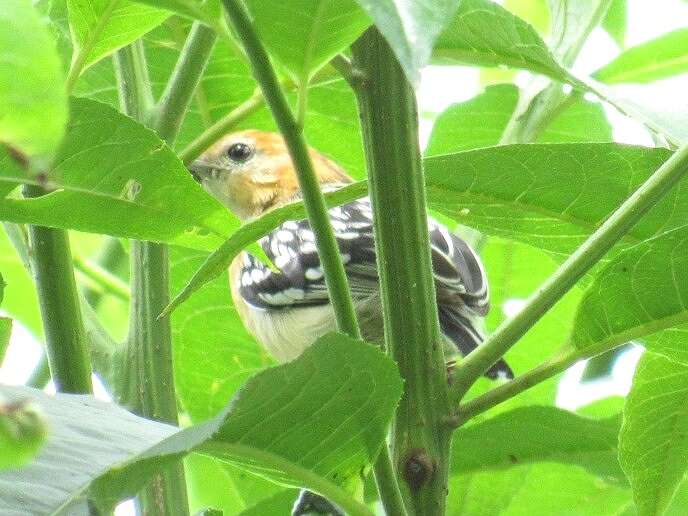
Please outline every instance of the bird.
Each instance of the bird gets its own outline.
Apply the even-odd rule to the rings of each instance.
[[[229,267],[230,290],[234,305],[245,326],[277,361],[286,362],[296,358],[319,337],[336,329],[336,319],[329,298],[313,232],[307,220],[287,220],[258,242],[273,265],[268,265],[248,252],[240,252]],[[207,192],[243,221],[250,221],[273,209],[302,199],[299,182],[284,139],[280,134],[251,129],[227,134],[209,148],[188,166],[189,171]],[[444,340],[445,358],[450,368],[459,354],[465,356],[484,341],[480,321],[489,311],[489,293],[487,277],[479,257],[467,243],[433,218],[428,216],[428,228],[439,321]],[[373,215],[370,199],[366,197],[328,210],[329,219],[340,251],[363,337],[366,341],[383,344],[383,323],[374,240]],[[319,184],[324,192],[333,191],[354,181],[342,167],[313,148],[308,149]],[[514,376],[506,362],[500,359],[484,375],[492,379],[510,379]]]

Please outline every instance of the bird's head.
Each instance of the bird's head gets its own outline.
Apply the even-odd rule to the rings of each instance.
[[[284,141],[280,134],[252,130],[247,130],[226,135],[206,151],[189,166],[189,170],[197,181],[212,195],[239,217],[244,220],[256,217],[270,209],[293,201],[301,195],[296,173]],[[310,155],[320,183],[326,185],[347,183],[351,180],[340,167],[311,148]]]

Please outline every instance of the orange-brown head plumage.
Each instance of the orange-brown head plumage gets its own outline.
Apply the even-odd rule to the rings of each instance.
[[[253,218],[272,208],[291,202],[299,197],[300,190],[296,173],[283,138],[279,134],[254,130],[247,130],[226,135],[201,155],[190,167],[192,173],[204,188],[243,220]],[[352,181],[339,166],[313,149],[308,149],[320,183],[334,185]]]

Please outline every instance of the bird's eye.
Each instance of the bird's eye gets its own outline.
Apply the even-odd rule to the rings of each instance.
[[[253,153],[253,148],[248,143],[233,143],[227,150],[227,155],[229,159],[237,163],[241,163],[245,162],[252,157]]]

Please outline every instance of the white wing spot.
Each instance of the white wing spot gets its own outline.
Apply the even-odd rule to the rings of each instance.
[[[305,254],[310,254],[315,253],[318,251],[314,242],[304,242],[301,246],[301,252]]]
[[[278,231],[276,235],[279,240],[284,243],[293,241],[294,239],[294,235],[293,231],[281,230],[279,231]]]
[[[321,267],[318,267],[314,268],[309,268],[304,272],[305,277],[309,280],[318,280],[322,278],[323,276],[323,271]]]

